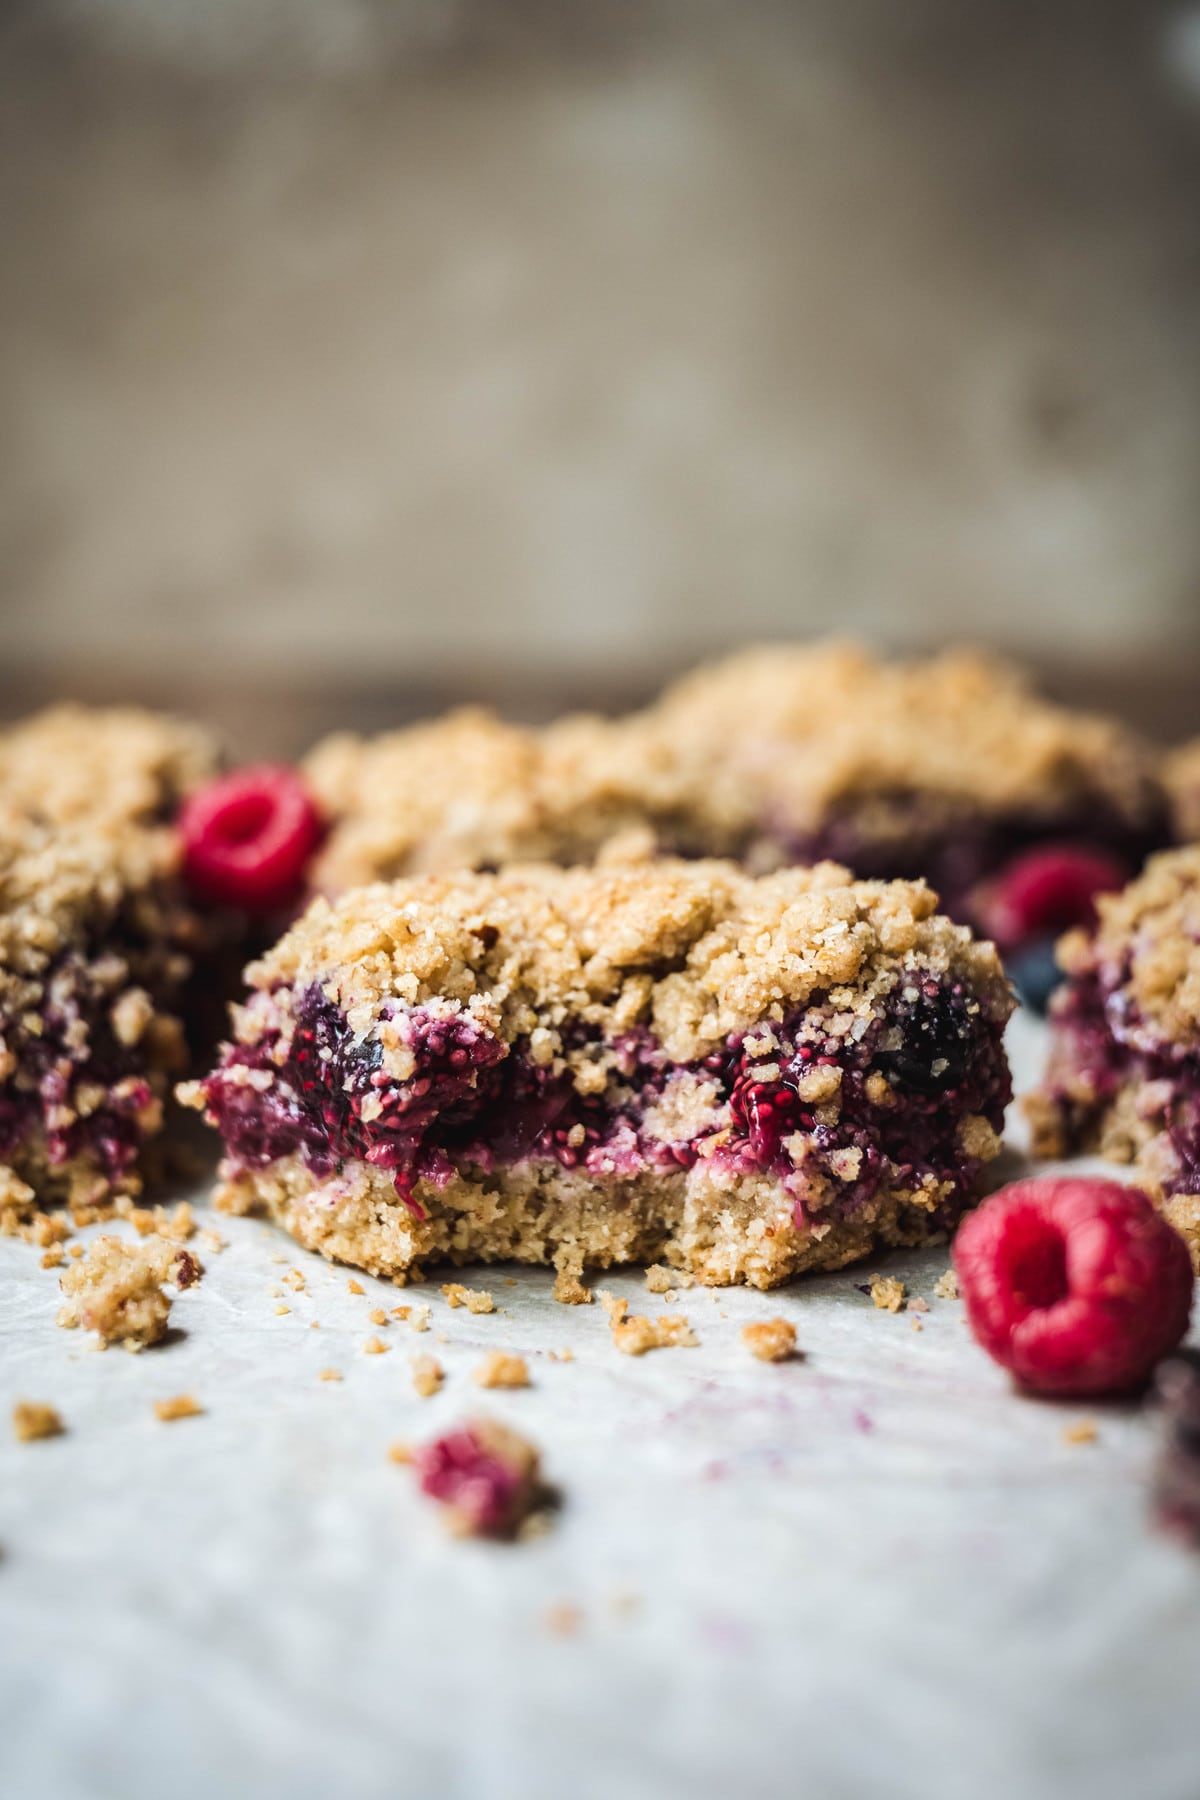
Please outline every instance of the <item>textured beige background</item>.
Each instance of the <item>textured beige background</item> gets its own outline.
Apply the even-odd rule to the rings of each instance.
[[[1200,637],[1200,117],[1169,57],[1180,8],[816,0],[797,6],[481,7],[65,0],[9,9],[0,38],[0,572],[4,690],[19,697],[60,684],[137,692],[186,680],[450,692],[544,680],[583,694],[620,689],[742,636],[847,628],[906,643],[982,634],[1057,663],[1197,665]]]

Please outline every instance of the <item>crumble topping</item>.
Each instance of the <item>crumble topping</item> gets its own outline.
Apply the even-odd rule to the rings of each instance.
[[[448,1528],[456,1535],[483,1535],[510,1539],[526,1526],[547,1496],[541,1479],[540,1456],[535,1446],[516,1432],[492,1419],[476,1418],[410,1454],[393,1455],[393,1460],[412,1461],[424,1492],[446,1506]]]
[[[552,1298],[560,1304],[573,1305],[590,1304],[594,1298],[592,1290],[585,1285],[576,1273],[565,1268],[558,1271],[552,1291]]]
[[[1155,751],[1109,719],[1052,705],[1038,696],[1016,668],[967,650],[911,663],[881,663],[854,645],[835,644],[759,646],[685,677],[642,712],[614,720],[579,714],[532,732],[473,708],[367,741],[342,733],[314,749],[304,772],[333,828],[317,867],[317,885],[328,893],[396,875],[545,858],[563,863],[589,860],[616,837],[625,856],[656,847],[712,855],[775,854],[851,813],[868,837],[895,838],[916,794],[946,828],[967,816],[1050,818],[1102,809],[1134,830],[1158,824],[1164,803]]]
[[[377,1336],[372,1336],[363,1343],[363,1353],[369,1355],[380,1355],[387,1354],[391,1347]]]
[[[628,1315],[628,1302],[622,1299],[606,1301],[606,1309],[609,1313],[611,1338],[617,1349],[630,1356],[640,1356],[656,1348],[679,1347],[697,1347],[699,1342],[686,1317],[679,1315],[661,1315],[654,1321],[643,1315]]]
[[[181,799],[215,771],[217,758],[212,738],[198,726],[132,707],[101,709],[68,703],[56,705],[0,731],[0,803],[35,822],[58,826],[87,822],[115,826],[158,823],[172,815]]]
[[[754,1357],[769,1362],[776,1362],[790,1359],[795,1355],[797,1338],[795,1327],[782,1317],[768,1320],[753,1322],[744,1327],[741,1334],[742,1342]]]
[[[19,1401],[14,1405],[12,1415],[13,1430],[17,1441],[24,1443],[62,1435],[66,1430],[58,1410],[48,1403],[25,1401]]]
[[[1097,897],[1098,923],[1094,934],[1071,932],[1059,945],[1060,962],[1070,976],[1096,971],[1107,986],[1121,985],[1136,1010],[1126,1029],[1135,1041],[1143,1024],[1151,1026],[1156,1034],[1194,1050],[1200,1050],[1200,849],[1200,844],[1151,857],[1142,875],[1118,892]]]
[[[945,1271],[938,1279],[934,1286],[933,1291],[936,1297],[947,1300],[957,1300],[959,1296],[958,1278],[956,1272],[951,1268]]]
[[[190,1252],[159,1241],[134,1246],[110,1235],[96,1238],[82,1259],[67,1267],[59,1282],[65,1299],[56,1318],[59,1325],[70,1330],[79,1327],[96,1332],[102,1349],[114,1343],[133,1351],[158,1343],[165,1337],[172,1301],[163,1291],[164,1284],[172,1284],[178,1291],[195,1284],[203,1271]]]
[[[593,870],[531,866],[488,875],[456,874],[364,888],[331,904],[318,899],[272,951],[247,971],[249,981],[268,998],[274,988],[321,986],[344,1007],[353,1030],[376,1024],[387,1001],[442,1007],[448,1019],[460,1013],[509,1039],[542,1028],[547,1061],[561,1052],[556,1026],[569,1015],[615,1034],[645,1024],[676,1062],[697,1061],[728,1037],[807,1002],[818,990],[846,990],[847,1009],[866,1013],[879,986],[893,981],[905,961],[919,956],[931,969],[959,968],[992,1007],[1009,1009],[1008,987],[995,950],[936,913],[936,897],[920,882],[857,882],[832,863],[753,879],[732,864],[668,862]],[[379,1028],[387,1065],[400,1081],[412,1075],[412,1049],[383,1023]],[[572,1063],[577,1084],[605,1083],[604,1060],[579,1050]]]

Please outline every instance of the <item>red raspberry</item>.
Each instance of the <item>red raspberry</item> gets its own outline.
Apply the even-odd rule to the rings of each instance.
[[[238,770],[209,782],[191,794],[181,809],[178,825],[184,841],[184,871],[191,888],[203,900],[261,914],[278,911],[296,899],[302,890],[306,866],[321,837],[321,822],[315,806],[299,776],[287,766],[263,764]]]
[[[980,908],[984,927],[1002,949],[1011,949],[1040,937],[1054,937],[1071,927],[1094,923],[1096,894],[1124,887],[1128,875],[1120,862],[1106,852],[1086,846],[1059,843],[1039,845],[1012,858],[990,882]]]
[[[1110,1181],[1068,1177],[1025,1180],[1009,1185],[986,1200],[961,1226],[954,1244],[954,1259],[971,1329],[983,1348],[1027,1388],[1057,1395],[1102,1395],[1126,1392],[1142,1384],[1158,1360],[1178,1345],[1187,1328],[1194,1291],[1188,1247],[1141,1191]]]

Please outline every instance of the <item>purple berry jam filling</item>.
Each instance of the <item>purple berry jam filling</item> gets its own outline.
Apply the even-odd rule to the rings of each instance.
[[[1162,1183],[1165,1195],[1200,1193],[1200,1048],[1158,1037],[1134,1009],[1121,980],[1103,979],[1093,973],[1076,979],[1060,990],[1051,1008],[1054,1042],[1049,1087],[1055,1099],[1069,1113],[1069,1133],[1080,1136],[1091,1119],[1110,1106],[1121,1089],[1132,1083],[1152,1094],[1174,1157],[1175,1169]],[[1057,1084],[1056,1077],[1067,1071],[1095,1096],[1085,1108]]]
[[[849,1017],[820,995],[781,1026],[749,1032],[698,1063],[676,1064],[646,1030],[605,1045],[594,1030],[581,1026],[569,1047],[607,1058],[607,1080],[601,1093],[578,1093],[568,1071],[536,1063],[526,1040],[507,1045],[464,1015],[395,1005],[389,1023],[411,1051],[414,1072],[403,1081],[388,1071],[378,1036],[354,1037],[342,1012],[315,985],[289,996],[294,1027],[287,1044],[270,1028],[255,1043],[232,1045],[203,1087],[208,1108],[236,1168],[258,1169],[298,1154],[317,1180],[326,1180],[351,1160],[389,1171],[401,1200],[423,1217],[413,1186],[542,1159],[600,1180],[691,1167],[701,1155],[717,1158],[737,1172],[775,1174],[800,1202],[813,1177],[826,1177],[849,1209],[870,1198],[883,1181],[909,1186],[931,1177],[959,1193],[978,1170],[959,1144],[958,1125],[967,1115],[981,1115],[998,1131],[1011,1093],[1000,1024],[990,1021],[962,985],[916,969],[907,973],[874,1017]],[[664,1141],[654,1115],[680,1079],[705,1097],[688,1135]]]
[[[0,1019],[0,1038],[15,1066],[0,1087],[0,1160],[18,1161],[24,1146],[39,1141],[51,1169],[82,1158],[113,1182],[130,1171],[146,1136],[147,1110],[154,1096],[147,1080],[144,1048],[120,1042],[110,1016],[127,978],[123,958],[114,950],[91,960],[76,952],[62,957],[47,979],[47,999],[32,1030],[26,1017]]]

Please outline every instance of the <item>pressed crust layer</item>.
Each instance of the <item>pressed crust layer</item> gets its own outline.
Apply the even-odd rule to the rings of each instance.
[[[586,1265],[666,1260],[706,1281],[770,1285],[806,1268],[839,1266],[880,1243],[915,1243],[949,1227],[991,1154],[1010,1087],[1000,1039],[1012,1002],[994,951],[935,913],[935,898],[919,884],[856,883],[831,864],[752,880],[730,864],[657,862],[586,870],[538,867],[373,886],[330,906],[321,900],[249,975],[256,992],[235,1015],[236,1036],[213,1075],[188,1091],[226,1136],[222,1204],[240,1211],[259,1205],[323,1253],[401,1278],[421,1261],[517,1258],[577,1272]]]
[[[1099,897],[1097,929],[1069,933],[1057,950],[1068,979],[1051,1008],[1051,1050],[1044,1083],[1026,1102],[1038,1154],[1058,1156],[1089,1150],[1135,1167],[1138,1177],[1189,1241],[1200,1270],[1200,846],[1152,857],[1143,874],[1118,894]]]
[[[834,856],[865,876],[927,876],[956,910],[964,910],[971,888],[1021,846],[1050,835],[1088,838],[1135,863],[1165,839],[1165,803],[1156,754],[1131,733],[1105,718],[1052,706],[1032,692],[1018,671],[964,651],[913,664],[881,664],[855,648],[835,644],[754,649],[687,677],[641,713],[614,720],[584,715],[533,732],[476,709],[367,741],[342,733],[315,748],[305,771],[333,828],[315,871],[315,885],[326,893],[411,873],[543,857],[563,864],[591,860],[614,835],[636,830],[665,852],[736,857],[755,869]]]

